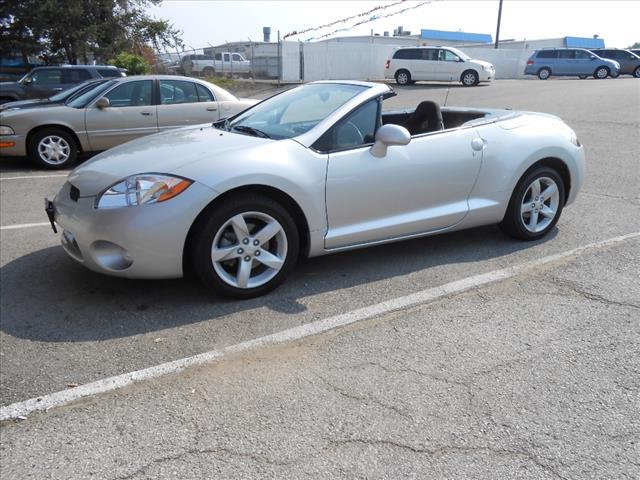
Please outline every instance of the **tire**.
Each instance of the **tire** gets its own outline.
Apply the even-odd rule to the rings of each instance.
[[[296,264],[299,252],[299,233],[291,214],[282,206],[267,196],[256,194],[247,194],[233,197],[211,209],[210,214],[203,218],[195,227],[190,255],[194,272],[206,287],[222,295],[243,299],[256,297],[266,294],[283,282]],[[259,237],[261,231],[267,239],[264,243]],[[263,260],[269,260],[270,267]],[[241,239],[242,234],[248,235]],[[271,230],[265,231],[265,226]]]
[[[579,79],[583,80],[588,78],[588,76],[586,75],[579,75]]]
[[[536,240],[546,235],[556,224],[561,215],[565,198],[565,187],[561,176],[555,169],[544,166],[536,167],[525,173],[516,186],[513,192],[506,212],[500,226],[504,233],[514,238],[527,241]],[[541,196],[536,200],[536,190],[534,186],[536,182],[541,193],[550,192],[546,198]],[[552,184],[557,188],[548,190]]]
[[[463,86],[468,87],[474,86],[478,85],[479,81],[479,76],[477,72],[473,70],[468,70],[463,72],[461,76],[460,80]]]
[[[206,67],[202,70],[202,74],[206,77],[211,77],[215,76],[215,69],[211,67]]]
[[[633,76],[636,78],[640,78],[640,66],[633,71]]]
[[[596,69],[593,74],[594,78],[599,79],[603,79],[610,75],[610,70],[606,67],[602,66]]]
[[[610,73],[611,78],[618,78],[620,75],[620,73],[618,72],[614,73]]]
[[[403,69],[396,72],[395,77],[396,83],[403,86],[412,83],[410,71]]]
[[[551,70],[548,68],[544,67],[539,70],[537,75],[540,80],[547,80],[551,75]]]
[[[64,130],[59,128],[45,128],[32,135],[29,141],[28,150],[31,159],[36,162],[39,166],[48,169],[59,169],[66,168],[75,163],[78,153],[78,146],[76,140],[71,134]]]

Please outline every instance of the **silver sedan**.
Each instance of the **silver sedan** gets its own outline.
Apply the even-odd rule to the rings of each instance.
[[[193,269],[206,286],[223,294],[244,298],[264,294],[284,280],[300,256],[315,256],[382,243],[496,223],[510,236],[525,240],[539,239],[553,229],[564,207],[575,199],[584,177],[584,151],[574,132],[556,116],[527,112],[441,107],[427,99],[412,109],[387,112],[384,102],[395,93],[386,85],[351,81],[310,83],[269,98],[234,117],[207,127],[186,128],[134,141],[104,153],[73,171],[47,210],[51,221],[62,227],[62,245],[74,260],[97,272],[132,278],[179,278],[187,268]]]
[[[183,77],[154,75],[113,79],[71,97],[63,104],[27,109],[7,109],[3,111],[0,120],[0,154],[8,156],[29,156],[41,166],[49,169],[65,168],[74,162],[78,153],[104,150],[139,137],[175,128],[217,121],[222,118],[232,116],[254,104],[257,100],[239,99],[220,87],[201,80]]]

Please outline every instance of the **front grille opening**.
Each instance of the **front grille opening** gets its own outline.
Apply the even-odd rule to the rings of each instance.
[[[77,202],[80,195],[80,192],[78,188],[72,185],[70,189],[70,197],[73,201]]]

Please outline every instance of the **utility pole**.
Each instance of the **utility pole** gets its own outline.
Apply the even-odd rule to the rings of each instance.
[[[499,9],[497,23],[496,37],[494,49],[498,49],[499,41],[500,26],[501,22],[501,17],[503,0],[499,0]]]

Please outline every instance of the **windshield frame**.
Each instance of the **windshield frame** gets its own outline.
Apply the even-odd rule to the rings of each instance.
[[[448,49],[459,57],[464,61],[471,61],[472,59],[469,55],[462,51],[454,47],[448,46],[444,47],[441,48],[445,49]]]

